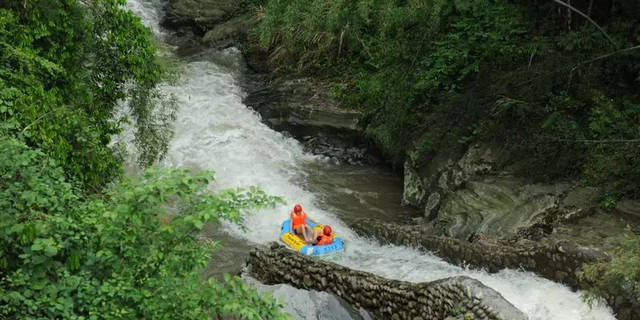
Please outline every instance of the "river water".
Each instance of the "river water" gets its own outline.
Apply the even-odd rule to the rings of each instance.
[[[239,83],[244,71],[242,57],[236,48],[221,51],[212,51],[181,59],[185,66],[178,83],[163,89],[176,96],[179,106],[173,139],[167,157],[160,165],[170,167],[186,167],[216,171],[216,188],[220,190],[232,187],[258,186],[268,193],[281,196],[287,203],[274,209],[262,210],[246,217],[247,233],[233,225],[225,224],[216,233],[241,244],[238,248],[275,241],[279,238],[280,223],[285,219],[294,203],[300,203],[312,218],[331,225],[345,240],[346,250],[341,254],[322,258],[356,269],[371,272],[384,277],[414,282],[430,281],[452,276],[465,275],[477,279],[499,292],[515,306],[529,315],[530,319],[615,319],[610,309],[604,306],[594,306],[592,310],[581,299],[579,293],[528,272],[506,270],[492,274],[477,270],[471,270],[448,264],[436,256],[401,246],[380,245],[359,237],[347,227],[346,221],[356,217],[372,217],[391,220],[416,214],[399,206],[402,185],[400,179],[384,169],[370,167],[337,165],[329,159],[306,153],[299,142],[269,128],[262,123],[258,114],[245,106],[242,102],[245,95]],[[288,286],[263,286],[256,284],[262,290],[274,290],[274,294],[289,302],[287,309],[298,319],[342,319],[349,316],[338,307],[330,307],[332,299],[325,293],[311,293]],[[171,36],[160,27],[162,0],[129,0],[128,8],[141,17],[161,41]],[[232,263],[239,263],[230,256]]]

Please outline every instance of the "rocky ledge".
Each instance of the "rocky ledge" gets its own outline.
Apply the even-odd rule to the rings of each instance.
[[[262,77],[254,77],[251,84],[247,86],[248,97],[243,102],[259,113],[265,123],[275,130],[287,132],[302,142],[308,152],[334,158],[351,164],[366,163],[375,163],[380,161],[368,140],[364,138],[363,130],[359,124],[359,120],[362,116],[361,112],[345,106],[331,96],[330,91],[325,83],[309,78],[279,78],[266,80]]]
[[[178,30],[188,30],[202,37],[202,42],[219,47],[226,47],[239,44],[244,41],[251,27],[256,21],[255,16],[251,11],[249,1],[245,0],[168,0],[165,6],[165,15],[163,19],[162,24],[166,27]]]
[[[370,219],[361,219],[350,227],[360,235],[374,238],[382,242],[407,246],[430,251],[448,261],[460,265],[465,264],[475,267],[484,268],[493,273],[505,268],[522,269],[534,272],[546,278],[567,284],[574,288],[581,288],[576,273],[584,263],[607,261],[609,257],[599,250],[577,246],[565,241],[560,241],[554,244],[520,243],[515,243],[486,239],[479,239],[474,242],[470,242],[456,238],[430,235],[421,226],[401,226]]]
[[[513,320],[526,319],[528,317],[508,302],[497,292],[478,281],[464,276],[417,284],[402,281],[386,279],[367,272],[357,271],[332,263],[313,258],[290,250],[276,243],[272,243],[267,246],[254,247],[251,251],[248,263],[248,271],[253,277],[266,284],[287,283],[298,288],[318,290],[338,295],[356,308],[362,307],[386,319],[426,319],[443,319],[450,317],[457,319],[509,319]]]

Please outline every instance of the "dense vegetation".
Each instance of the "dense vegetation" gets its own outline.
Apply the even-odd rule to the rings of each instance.
[[[215,242],[199,240],[196,236],[205,223],[215,223],[222,219],[241,224],[242,213],[280,201],[255,189],[229,191],[213,195],[207,186],[214,180],[211,173],[190,173],[186,171],[149,169],[140,177],[123,177],[122,172],[122,152],[110,143],[127,119],[117,115],[120,104],[126,100],[135,129],[140,164],[150,165],[166,152],[174,110],[171,97],[163,96],[157,86],[170,76],[158,55],[149,30],[141,25],[139,19],[123,8],[121,0],[0,1],[0,159],[0,319],[135,319],[152,318],[175,319],[201,319],[230,316],[252,319],[285,319],[276,300],[258,294],[236,278],[229,277],[224,283],[202,279],[202,269],[208,264]]]
[[[472,143],[488,144],[503,150],[502,165],[530,179],[547,181],[569,179],[600,188],[599,203],[606,208],[613,208],[620,197],[640,198],[640,2],[633,0],[544,0],[540,1],[498,0],[335,0],[323,1],[289,0],[264,0],[259,7],[260,22],[252,34],[253,47],[269,57],[268,64],[275,72],[310,74],[333,82],[333,93],[347,103],[359,107],[365,112],[366,132],[383,150],[394,165],[398,166],[408,159],[418,166],[428,163],[437,153],[460,154]],[[594,292],[606,296],[639,294],[640,242],[632,238],[624,248],[614,254],[612,263],[588,267],[583,277],[594,283]]]
[[[570,1],[576,9],[591,16],[597,25],[554,1],[515,1],[373,0],[312,2],[301,0],[272,0],[264,2],[261,21],[252,38],[268,53],[270,66],[278,72],[302,72],[330,78],[334,85],[334,93],[349,103],[359,106],[366,112],[367,132],[397,166],[409,156],[419,164],[425,162],[442,149],[463,151],[471,142],[487,142],[506,149],[510,155],[503,163],[537,179],[579,178],[589,185],[603,186],[603,196],[640,198],[640,78],[640,5],[635,1]]]

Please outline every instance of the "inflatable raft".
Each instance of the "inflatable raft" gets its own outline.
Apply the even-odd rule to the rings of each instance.
[[[283,242],[293,249],[307,255],[321,255],[340,251],[344,249],[344,244],[342,239],[333,232],[334,239],[332,243],[327,245],[307,245],[302,238],[293,233],[291,229],[291,224],[289,218],[282,223],[280,238]],[[315,223],[307,218],[306,221],[307,225],[313,229],[322,232],[324,225]]]

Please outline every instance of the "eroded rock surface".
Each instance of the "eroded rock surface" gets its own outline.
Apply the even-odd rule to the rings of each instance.
[[[242,10],[244,5],[243,1],[231,0],[169,0],[165,6],[166,15],[164,21],[165,25],[176,27],[185,27],[183,26],[195,27],[204,30],[225,21]]]
[[[180,30],[189,30],[200,36],[204,36],[201,41],[211,46],[223,47],[236,46],[244,41],[250,29],[256,22],[256,20],[249,1],[241,0],[168,0],[165,6],[165,15],[162,22],[164,26]]]
[[[368,141],[364,137],[358,121],[363,116],[359,111],[348,108],[332,98],[326,85],[322,83],[309,78],[302,78],[286,79],[282,78],[273,80],[258,79],[258,84],[248,88],[248,95],[244,103],[258,112],[265,123],[275,130],[287,132],[297,139],[302,141],[307,151],[318,154],[342,160],[348,163],[374,163],[380,161],[370,150]]]
[[[203,36],[202,41],[207,44],[220,45],[224,46],[233,45],[233,40],[240,40],[244,39],[253,25],[256,21],[251,14],[242,14],[242,15],[232,18],[231,19],[216,25],[206,31],[205,35]]]
[[[548,184],[534,183],[516,177],[508,171],[498,169],[498,159],[502,156],[489,146],[473,145],[462,156],[452,155],[438,155],[426,165],[418,165],[409,160],[405,162],[404,175],[405,185],[403,203],[423,209],[428,230],[432,234],[468,239],[478,236],[486,236],[497,239],[527,239],[538,240],[550,233],[558,224],[585,217],[594,213],[595,206],[592,202],[595,190],[582,188],[566,182],[560,182]]]
[[[295,287],[328,292],[338,295],[355,307],[370,310],[386,319],[443,319],[447,317],[467,314],[474,319],[527,319],[526,315],[513,306],[494,290],[485,286],[477,280],[462,276],[449,278],[437,281],[416,284],[397,280],[390,280],[365,272],[352,270],[343,266],[302,255],[276,243],[253,248],[248,261],[249,273],[257,279],[266,284],[288,283]]]

